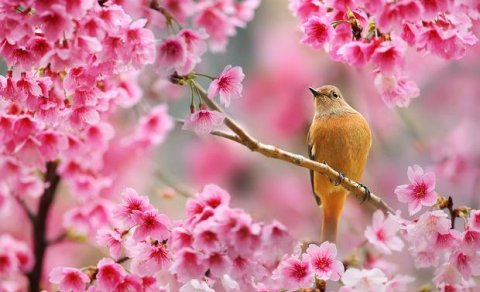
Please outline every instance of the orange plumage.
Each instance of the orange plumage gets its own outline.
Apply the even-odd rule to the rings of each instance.
[[[361,178],[366,164],[371,143],[371,131],[365,119],[345,101],[339,90],[334,86],[329,85],[314,89],[310,89],[314,95],[315,113],[307,139],[310,158],[319,162],[324,162],[347,177],[357,181]],[[335,242],[339,223],[347,193],[345,189],[323,175],[310,171],[312,187],[318,203],[323,207],[322,241]]]

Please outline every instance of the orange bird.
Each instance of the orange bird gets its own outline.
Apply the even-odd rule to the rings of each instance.
[[[327,85],[316,89],[310,88],[314,98],[315,113],[307,138],[309,156],[313,160],[326,163],[334,169],[353,180],[358,181],[361,177],[364,170],[371,145],[371,132],[369,126],[363,116],[349,105],[344,99],[339,89],[331,85]],[[321,240],[335,242],[340,218],[346,198],[347,192],[343,187],[339,185],[341,181],[332,181],[327,177],[310,170],[312,187],[318,205],[323,207],[323,216]]]

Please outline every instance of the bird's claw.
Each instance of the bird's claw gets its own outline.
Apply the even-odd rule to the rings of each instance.
[[[363,184],[359,184],[360,186],[364,188],[364,195],[363,199],[361,203],[362,205],[365,201],[369,201],[371,197],[371,193],[369,189],[364,185]]]
[[[339,185],[344,181],[345,177],[344,173],[340,172],[339,173],[337,180],[334,182],[335,186],[338,186]]]

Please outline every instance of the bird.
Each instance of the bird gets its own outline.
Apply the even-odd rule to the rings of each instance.
[[[360,179],[365,169],[372,142],[372,136],[370,128],[365,118],[345,101],[340,90],[331,84],[315,88],[308,88],[313,95],[314,111],[313,120],[309,128],[307,139],[309,158],[318,162],[325,163],[340,173],[339,179],[334,181],[325,176],[310,170],[310,176],[313,192],[317,203],[323,210],[321,241],[327,241],[335,243],[337,239],[337,231],[348,191],[340,185],[341,181],[345,176],[356,181]],[[370,194],[365,186],[365,199]]]

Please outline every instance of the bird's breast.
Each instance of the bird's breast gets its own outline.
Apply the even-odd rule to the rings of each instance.
[[[371,143],[371,134],[370,129],[366,121],[360,113],[356,112],[349,112],[347,113],[324,116],[315,118],[311,126],[309,134],[310,143],[315,159],[320,162],[324,161],[338,171],[340,171],[352,179],[357,180],[361,177],[366,163]]]

